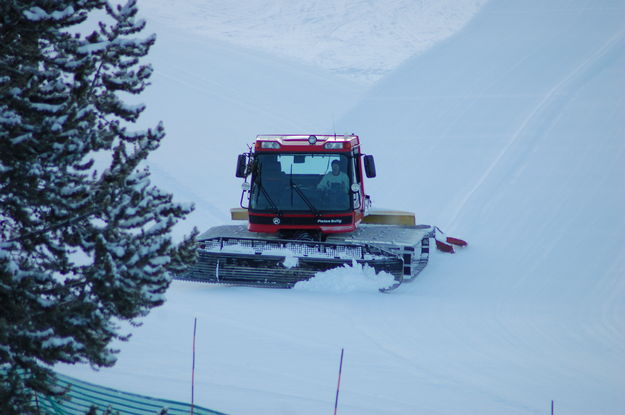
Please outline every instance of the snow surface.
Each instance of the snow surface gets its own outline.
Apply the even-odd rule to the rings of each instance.
[[[367,190],[380,205],[415,211],[419,222],[438,225],[450,235],[469,240],[470,246],[455,255],[434,253],[428,266],[415,281],[387,295],[371,290],[340,290],[338,284],[346,271],[325,289],[268,290],[173,282],[165,305],[151,312],[129,342],[123,343],[116,367],[95,372],[85,366],[59,366],[62,373],[132,392],[183,401],[190,400],[193,319],[198,318],[195,403],[234,415],[333,413],[341,347],[345,349],[338,414],[546,414],[553,399],[557,414],[622,414],[625,410],[625,94],[625,6],[622,1],[528,0],[521,2],[491,0],[460,32],[403,62],[370,88],[305,62],[284,58],[255,43],[250,15],[223,21],[239,33],[250,33],[249,44],[229,43],[193,29],[203,16],[195,16],[188,27],[165,24],[144,1],[148,27],[159,36],[150,58],[156,67],[152,86],[139,98],[147,104],[146,126],[163,119],[168,135],[151,163],[154,182],[175,193],[178,200],[196,202],[196,212],[177,229],[178,237],[195,225],[202,230],[228,222],[229,208],[238,205],[241,181],[234,177],[236,158],[258,133],[358,133],[367,152],[376,156],[378,177],[368,181]],[[300,50],[316,50],[315,38],[300,37]],[[207,3],[217,17],[228,11],[213,3]],[[269,26],[267,14],[258,13],[258,27]],[[392,40],[371,49],[382,52],[395,46]],[[350,13],[372,23],[380,17]],[[367,278],[364,273],[354,270],[348,278]],[[308,16],[297,12],[290,16],[301,22]],[[388,7],[411,7],[409,0]],[[443,14],[434,25],[450,23]],[[187,13],[171,17],[184,22]]]
[[[207,38],[220,40],[248,48],[252,48],[320,67],[364,83],[377,81],[409,57],[426,49],[456,32],[485,4],[487,0],[430,0],[422,1],[388,0],[377,2],[366,0],[249,0],[238,2],[226,0],[188,0],[176,2],[176,12],[172,13],[170,0],[151,0],[143,5],[153,19],[165,24],[184,28],[186,32]]]

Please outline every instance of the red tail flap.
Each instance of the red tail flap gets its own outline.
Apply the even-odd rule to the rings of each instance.
[[[446,240],[449,243],[458,246],[464,247],[468,245],[469,244],[465,241],[464,240],[452,237],[447,237]]]
[[[453,246],[444,242],[437,240],[436,241],[436,246],[440,251],[448,253],[453,253],[455,252]]]

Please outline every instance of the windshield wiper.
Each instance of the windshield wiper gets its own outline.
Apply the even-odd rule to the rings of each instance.
[[[264,186],[262,186],[260,178],[257,182],[257,185],[260,190],[266,199],[269,203],[271,208],[279,215],[280,211],[275,203],[271,198],[268,193],[265,189]]]
[[[290,185],[291,189],[294,189],[301,198],[316,216],[320,215],[318,210],[313,204],[310,200],[296,184],[295,185],[291,179],[290,181]]]

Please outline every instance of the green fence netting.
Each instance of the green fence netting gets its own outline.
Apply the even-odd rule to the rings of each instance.
[[[65,399],[53,398],[40,395],[35,396],[35,403],[41,415],[85,415],[93,406],[97,408],[96,414],[101,415],[107,408],[111,409],[111,414],[128,415],[158,415],[163,408],[167,409],[167,415],[225,415],[223,413],[197,406],[191,406],[190,404],[149,397],[117,390],[89,383],[61,374],[57,374],[58,384],[63,387],[71,387]]]

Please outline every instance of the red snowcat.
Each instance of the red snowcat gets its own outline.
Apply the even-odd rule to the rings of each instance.
[[[403,283],[414,280],[427,264],[431,239],[441,251],[454,253],[453,245],[465,246],[466,242],[456,238],[444,237],[438,228],[430,225],[416,225],[414,214],[409,212],[371,210],[371,199],[365,192],[364,179],[377,176],[373,156],[362,154],[359,136],[352,135],[258,135],[250,152],[238,156],[236,176],[245,179],[239,208],[231,209],[232,219],[247,221],[247,225],[227,225],[214,227],[199,236],[198,262],[178,279],[233,285],[281,288],[291,288],[298,282],[312,278],[316,273],[355,262],[394,275],[394,283],[380,290],[384,292],[395,289]]]

